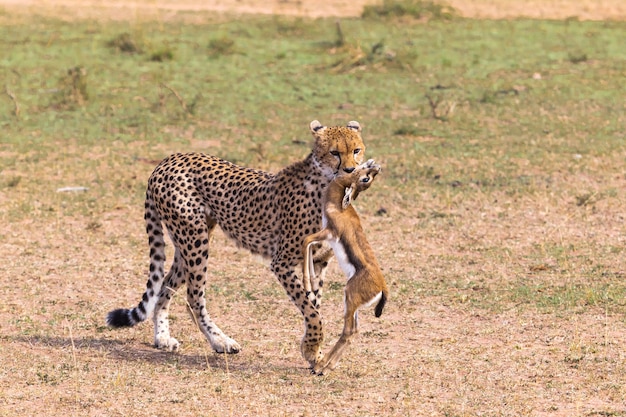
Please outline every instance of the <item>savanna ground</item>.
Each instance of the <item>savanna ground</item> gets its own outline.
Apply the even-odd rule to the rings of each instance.
[[[626,94],[625,4],[621,1],[454,1],[457,12],[451,19],[430,12],[421,17],[360,17],[365,2],[224,0],[207,6],[200,2],[137,1],[132,3],[81,0],[16,2],[0,1],[0,88],[0,255],[4,269],[0,284],[0,415],[302,416],[385,415],[412,416],[626,416],[625,150]],[[142,208],[146,180],[156,163],[171,152],[203,150],[242,164],[274,171],[306,155],[311,144],[308,123],[315,118],[330,126],[356,119],[363,125],[368,157],[375,157],[385,168],[375,184],[356,204],[391,288],[391,301],[380,320],[367,310],[360,314],[361,334],[335,372],[323,377],[310,376],[298,349],[302,328],[300,316],[264,263],[237,249],[218,232],[212,241],[208,310],[225,331],[243,345],[242,353],[230,357],[213,353],[187,315],[183,296],[176,299],[171,309],[173,333],[183,343],[179,354],[153,350],[151,323],[116,332],[103,326],[106,311],[139,302],[148,267]],[[341,327],[343,277],[333,264],[325,291],[326,349],[335,341]],[[86,187],[84,191],[58,191],[65,187]]]

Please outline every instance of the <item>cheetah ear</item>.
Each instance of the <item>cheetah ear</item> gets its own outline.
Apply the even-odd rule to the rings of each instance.
[[[360,124],[356,121],[350,121],[349,123],[348,121],[347,127],[352,129],[358,132],[361,132],[361,128]]]
[[[317,120],[313,120],[310,124],[310,128],[311,132],[315,135],[316,133],[322,129],[324,129],[324,126]]]

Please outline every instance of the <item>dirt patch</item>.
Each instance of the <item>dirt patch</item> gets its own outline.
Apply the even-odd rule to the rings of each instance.
[[[507,18],[528,17],[542,19],[561,19],[576,17],[582,20],[622,20],[626,18],[626,2],[618,0],[550,0],[546,1],[536,0],[519,1],[501,0],[452,0],[448,2],[465,17],[497,19]]]
[[[623,281],[626,269],[623,259],[626,178],[623,174],[623,152],[610,158],[590,158],[584,175],[574,176],[566,169],[552,174],[550,180],[562,185],[562,194],[492,192],[437,196],[429,189],[414,206],[399,198],[383,202],[390,216],[361,215],[394,295],[380,320],[367,310],[360,317],[360,334],[336,372],[317,379],[308,373],[298,348],[303,321],[268,268],[217,232],[212,243],[209,302],[212,317],[244,347],[240,354],[232,357],[214,354],[187,314],[182,293],[172,307],[172,330],[182,343],[180,353],[170,354],[151,348],[152,330],[149,323],[119,332],[104,327],[107,311],[139,301],[148,270],[142,202],[133,200],[126,188],[142,187],[158,160],[153,156],[182,150],[180,146],[139,141],[96,145],[87,152],[59,140],[59,153],[40,160],[5,146],[0,153],[22,160],[0,176],[1,251],[4,255],[5,277],[0,283],[6,301],[0,304],[0,415],[90,416],[165,415],[296,416],[443,415],[626,416],[626,336],[622,301],[614,301],[609,288],[600,294],[584,282],[593,272],[595,279]],[[0,18],[4,9],[28,14],[44,14],[69,20],[78,18],[206,21],[205,10],[316,16],[357,16],[366,1],[292,1],[228,0],[211,2],[140,0],[134,2],[85,0],[47,1],[0,0]],[[614,1],[525,2],[522,6],[506,0],[450,2],[468,17],[510,18],[521,15],[545,18],[623,19],[626,6]],[[326,352],[341,332],[343,276],[333,262],[325,292]],[[534,298],[555,303],[557,286],[569,291],[587,287],[585,298],[573,298],[574,307],[536,307],[517,302],[511,291],[534,291]],[[162,128],[189,140],[194,151],[218,147],[221,139],[196,137],[191,130],[179,125]],[[103,184],[81,196],[57,193],[46,199],[38,192],[63,180],[59,186]],[[94,176],[78,173],[81,160],[103,159],[92,167]],[[376,200],[373,193],[359,201],[359,209]],[[421,135],[416,141],[434,143],[442,138]],[[130,154],[143,155],[132,164],[123,163]],[[512,286],[514,277],[523,277],[527,286]],[[544,170],[527,173],[529,178],[540,178]],[[9,212],[19,212],[25,219],[15,220]],[[502,305],[500,309],[486,308],[487,303]],[[501,257],[484,255],[496,250]],[[89,183],[74,180],[95,178]]]
[[[180,2],[173,0],[138,0],[129,2],[117,0],[0,0],[0,5],[13,13],[38,14],[49,15],[65,19],[95,18],[120,20],[151,19],[157,18],[167,20],[184,14],[186,19],[199,20],[199,16],[189,15],[184,12],[212,11],[234,13],[273,14],[318,17],[336,16],[341,17],[359,16],[365,5],[378,3],[371,0],[326,0],[322,1],[304,0],[222,0],[213,1],[189,0]],[[505,18],[528,17],[544,19],[561,19],[573,17],[585,20],[626,20],[626,2],[619,0],[552,0],[548,1],[534,0],[519,2],[504,0],[451,0],[447,2],[459,11],[464,17],[497,19]]]

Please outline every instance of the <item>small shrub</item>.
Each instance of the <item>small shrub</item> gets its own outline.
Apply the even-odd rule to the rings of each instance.
[[[593,193],[589,192],[590,193],[585,193],[580,195],[576,195],[575,197],[577,206],[581,207],[593,205],[598,199],[597,198],[597,193]]]
[[[53,97],[52,104],[62,108],[72,108],[78,105],[82,105],[88,100],[87,83],[87,73],[86,68],[79,66],[68,69],[66,75],[59,79],[57,91]]]
[[[5,184],[7,188],[13,188],[17,186],[20,182],[22,178],[21,176],[14,176],[9,178],[8,178]]]
[[[366,19],[394,17],[412,17],[417,19],[424,18],[438,20],[449,20],[456,16],[456,10],[450,6],[437,3],[432,1],[416,0],[384,0],[382,5],[369,5],[364,7],[362,14],[362,18]]]
[[[166,47],[163,48],[155,51],[151,53],[150,57],[150,61],[157,62],[162,62],[169,61],[173,60],[174,56],[174,52],[170,49]]]
[[[365,48],[360,44],[353,45],[347,44],[336,50],[342,53],[341,58],[331,65],[331,71],[337,73],[343,73],[350,72],[358,68],[363,68],[370,67],[375,68],[396,66],[402,68],[402,64],[397,64],[397,60],[396,53],[386,48],[383,39],[369,48]]]
[[[229,55],[234,53],[235,42],[230,38],[223,36],[224,37],[216,38],[210,40],[208,47],[210,55],[213,56]]]
[[[483,104],[493,104],[497,102],[499,98],[514,97],[519,95],[524,89],[523,87],[515,86],[511,88],[506,88],[493,91],[487,90],[483,92],[479,102]]]
[[[479,102],[483,104],[492,104],[496,102],[496,98],[495,94],[491,91],[484,91],[481,98],[480,98]]]
[[[575,54],[570,53],[569,55],[568,53],[568,59],[571,63],[576,64],[580,63],[585,62],[588,60],[587,54],[583,53]]]
[[[284,36],[301,36],[305,34],[307,30],[306,24],[309,24],[305,20],[300,17],[295,18],[284,16],[274,16],[273,20],[277,33]]]
[[[399,136],[418,136],[420,135],[420,131],[417,127],[411,126],[402,126],[394,130],[393,134]]]
[[[128,33],[123,33],[107,42],[107,46],[122,52],[131,54],[136,53],[142,53],[142,49],[139,42],[132,38],[132,36]]]

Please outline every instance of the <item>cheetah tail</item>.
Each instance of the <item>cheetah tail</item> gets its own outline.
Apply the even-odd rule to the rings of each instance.
[[[108,326],[116,328],[126,327],[130,327],[142,321],[143,321],[136,312],[137,309],[117,309],[108,313],[106,318],[106,322]]]
[[[381,297],[378,303],[375,308],[375,317],[379,317],[381,316],[388,297],[388,292],[386,289],[382,291]]]
[[[152,313],[155,307],[164,279],[164,268],[165,256],[163,230],[161,220],[150,196],[147,194],[145,213],[146,225],[147,232],[149,236],[150,252],[150,272],[145,291],[141,300],[135,308],[129,309],[117,309],[109,312],[106,318],[106,322],[108,326],[116,328],[133,326],[147,319]]]

